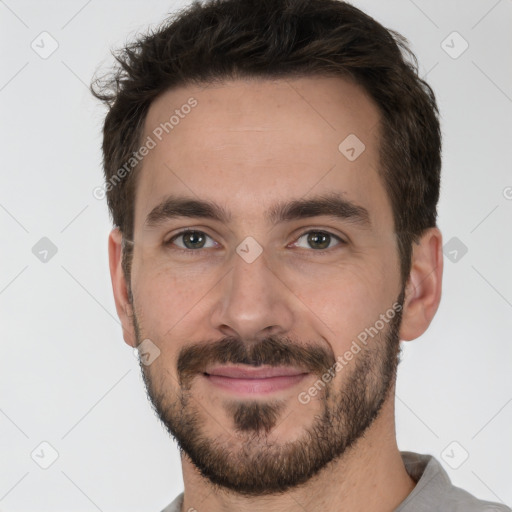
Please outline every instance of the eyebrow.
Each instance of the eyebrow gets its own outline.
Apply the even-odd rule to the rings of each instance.
[[[306,199],[297,199],[278,203],[271,206],[264,216],[265,220],[271,225],[319,216],[325,216],[348,221],[366,229],[371,228],[370,216],[367,209],[344,198],[338,193],[329,193]],[[203,200],[180,196],[169,195],[153,208],[146,218],[145,226],[149,228],[157,227],[169,219],[184,217],[189,218],[198,218],[214,220],[226,224],[230,222],[232,218],[231,214],[223,206],[211,201]]]

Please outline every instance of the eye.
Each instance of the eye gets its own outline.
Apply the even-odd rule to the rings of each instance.
[[[172,237],[168,241],[164,242],[164,245],[169,246],[174,245],[174,241],[178,239],[182,239],[184,244],[183,246],[176,244],[179,248],[185,252],[189,252],[193,251],[197,249],[201,249],[208,248],[205,244],[206,237],[212,239],[206,233],[196,230],[188,229],[180,232]],[[208,247],[214,247],[213,245]]]
[[[336,245],[344,245],[347,243],[338,236],[328,232],[320,230],[311,230],[304,233],[297,239],[298,241],[307,236],[306,243],[315,250],[325,252],[325,248],[326,249],[332,248],[331,243],[334,239],[340,242]],[[298,244],[295,241],[294,245]]]
[[[164,245],[178,251],[189,254],[200,252],[201,249],[214,248],[216,244],[211,237],[202,231],[191,229],[185,229],[176,234],[168,240],[164,242]],[[344,245],[348,243],[338,236],[326,231],[320,230],[310,230],[303,233],[292,246],[298,246],[304,248],[308,248],[298,244],[298,241],[307,236],[306,243],[316,251],[323,252],[327,252],[326,249],[332,248],[331,243],[335,240],[339,241],[337,245]],[[205,245],[207,239],[211,239],[213,243],[209,246]],[[183,245],[178,244],[174,241],[181,239]]]

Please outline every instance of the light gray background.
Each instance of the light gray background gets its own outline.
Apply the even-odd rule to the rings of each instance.
[[[2,343],[0,369],[0,511],[158,511],[183,490],[178,451],[151,410],[133,351],[123,342],[113,300],[107,262],[107,238],[110,228],[105,200],[95,200],[91,191],[102,183],[100,143],[104,108],[90,96],[86,87],[98,66],[112,63],[109,52],[184,3],[165,1],[0,1],[2,61],[0,79],[2,161],[0,197],[1,242],[0,300]],[[445,257],[444,293],[440,308],[428,332],[418,340],[405,343],[397,390],[397,433],[400,449],[433,454],[443,463],[454,483],[482,498],[512,504],[512,339],[511,222],[512,218],[511,125],[512,103],[512,71],[510,66],[512,1],[370,0],[353,2],[385,25],[406,35],[439,99],[444,137],[444,158],[439,224],[446,242],[456,236],[469,250],[455,262]],[[31,249],[43,237],[48,237],[59,251],[44,264]],[[51,42],[40,33],[46,31],[59,43],[56,51],[44,60],[31,47],[32,42],[48,50]],[[51,449],[41,443],[48,442],[60,455],[48,469],[42,469],[30,456],[40,463],[51,462]],[[451,32],[457,31],[470,45],[457,59],[451,57],[462,49],[463,41]],[[451,469],[462,461],[466,450],[470,457],[457,469]]]

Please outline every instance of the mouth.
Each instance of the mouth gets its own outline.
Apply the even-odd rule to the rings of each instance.
[[[309,374],[302,369],[290,367],[262,367],[240,366],[218,366],[216,367],[208,368],[202,375],[207,379],[208,383],[223,390],[240,394],[250,395],[259,394],[265,394],[288,389],[296,385]]]

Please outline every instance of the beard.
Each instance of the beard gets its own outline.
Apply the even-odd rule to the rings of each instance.
[[[282,443],[270,439],[269,435],[285,418],[283,413],[292,400],[263,399],[225,400],[223,406],[233,427],[216,436],[209,436],[205,427],[209,424],[218,424],[194,396],[192,389],[194,381],[210,363],[282,366],[295,365],[321,377],[336,362],[333,352],[313,344],[304,345],[281,338],[269,337],[250,344],[237,338],[229,337],[216,342],[199,344],[183,347],[179,353],[177,363],[178,383],[164,367],[158,374],[151,367],[140,364],[148,398],[159,419],[177,443],[181,456],[185,455],[206,479],[216,487],[227,489],[248,497],[278,494],[305,483],[316,475],[332,461],[341,458],[362,436],[378,416],[395,382],[400,353],[399,333],[402,307],[389,322],[341,371],[345,373],[341,389],[335,389],[334,384],[338,379],[329,380],[317,397],[322,411],[315,415],[310,426],[304,425],[302,434],[295,440]],[[134,307],[133,323],[138,345],[143,339]],[[396,302],[403,306],[404,294],[403,289]]]

